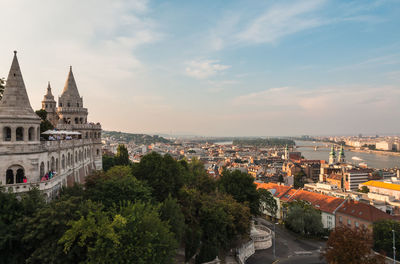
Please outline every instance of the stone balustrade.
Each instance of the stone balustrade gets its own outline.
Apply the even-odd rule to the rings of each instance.
[[[38,182],[19,183],[15,184],[8,184],[6,185],[6,189],[15,193],[21,193],[26,192],[35,187],[42,191],[53,189],[57,185],[61,186],[62,178],[64,177],[56,176],[55,177],[46,181]]]

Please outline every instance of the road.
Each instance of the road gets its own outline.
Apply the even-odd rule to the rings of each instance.
[[[326,262],[320,259],[320,249],[325,246],[325,242],[297,238],[283,228],[276,224],[276,259],[273,255],[273,247],[265,250],[260,250],[258,251],[246,261],[246,264],[266,264],[273,263],[275,260],[279,260],[278,264],[287,264],[291,263],[302,264],[325,264]],[[257,221],[273,230],[273,224],[259,217]]]

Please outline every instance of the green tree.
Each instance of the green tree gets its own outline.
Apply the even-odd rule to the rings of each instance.
[[[396,231],[395,232],[395,245],[396,249],[400,248],[400,222],[393,220],[381,220],[373,223],[373,235],[374,247],[375,251],[379,252],[383,251],[387,255],[393,259],[393,234],[392,230]],[[400,259],[400,253],[396,250],[396,259]]]
[[[146,181],[153,190],[153,195],[158,201],[163,202],[170,194],[172,197],[176,197],[184,183],[185,171],[181,164],[179,163],[169,155],[167,154],[163,156],[155,152],[146,155],[141,159],[140,163],[133,167],[133,175],[140,180]]]
[[[282,174],[280,174],[278,178],[278,182],[283,183],[284,183],[284,179]]]
[[[361,189],[358,189],[358,192],[367,193],[369,193],[369,188],[366,186],[362,186]]]
[[[39,109],[41,110],[37,110],[36,113],[41,119],[40,128],[40,133],[42,133],[48,130],[54,129],[54,127],[47,119],[47,111],[43,110],[45,109]]]
[[[17,263],[24,263],[23,247],[20,240],[21,232],[18,226],[19,221],[23,218],[23,208],[21,204],[14,193],[10,193],[6,192],[4,188],[0,186],[0,257],[0,264]]]
[[[2,99],[5,87],[5,80],[4,78],[0,78],[0,100]]]
[[[206,170],[205,170],[203,162],[202,162],[196,158],[193,158],[189,164],[188,163],[187,167],[189,171],[189,177],[187,177],[188,180],[186,181],[189,185],[194,187],[201,192],[207,193],[211,193],[215,191],[217,186],[216,180],[211,177],[208,175]]]
[[[260,198],[261,207],[264,207],[266,211],[270,214],[271,217],[276,218],[276,214],[278,209],[278,205],[271,192],[265,189],[261,189],[263,188],[256,190],[259,192]]]
[[[224,250],[232,247],[235,242],[248,235],[250,219],[250,211],[248,207],[243,204],[239,203],[228,194],[217,192],[209,194],[207,193],[202,193],[198,190],[191,188],[183,187],[180,193],[180,201],[183,212],[185,216],[186,225],[188,226],[185,236],[185,258],[188,262],[198,250],[201,244],[199,256],[196,258],[196,262],[204,262],[209,261],[215,258],[220,250]]]
[[[321,219],[321,213],[310,205],[305,202],[301,201],[290,202],[287,209],[288,210],[287,215],[285,221],[285,225],[290,229],[295,232],[305,235],[317,236],[322,234],[323,230],[323,225]]]
[[[115,157],[114,157],[106,154],[105,153],[102,157],[103,170],[106,172],[107,171],[111,168],[116,165],[115,162]]]
[[[304,187],[304,179],[306,175],[304,175],[306,174],[302,171],[295,173],[294,178],[294,188],[296,188],[296,189]]]
[[[63,250],[63,246],[57,243],[57,242],[68,228],[67,223],[70,221],[79,219],[79,212],[83,213],[86,209],[83,205],[83,201],[82,197],[68,197],[67,196],[54,200],[45,206],[37,210],[33,216],[24,219],[25,225],[24,232],[22,240],[24,244],[24,252],[29,253],[25,263],[52,263],[56,264],[79,263],[85,260],[86,254],[80,247],[71,247],[70,251],[66,254]]]
[[[233,196],[235,200],[241,203],[247,202],[249,206],[250,210],[253,215],[259,215],[260,211],[260,199],[259,194],[254,183],[254,178],[249,175],[249,174],[238,171],[240,170],[235,170],[232,172],[228,170],[224,170],[218,182],[218,185],[220,189]]]
[[[164,222],[168,222],[171,228],[171,230],[175,235],[176,240],[179,242],[181,241],[184,234],[186,228],[185,223],[185,218],[177,201],[177,199],[173,198],[170,196],[161,204],[160,213],[160,217]]]
[[[337,264],[341,263],[364,264],[384,264],[385,260],[384,257],[373,254],[372,250],[372,236],[370,231],[365,228],[358,228],[352,229],[345,226],[338,226],[330,234],[326,245],[326,249],[320,255],[325,258],[328,263]]]
[[[133,176],[132,175],[130,167],[126,166],[115,166],[105,173],[99,172],[88,177],[86,181],[86,197],[92,200],[101,202],[106,208],[110,208],[114,204],[118,204],[123,201],[137,201],[135,200],[149,201],[152,199],[151,194],[151,190],[145,183],[140,181]]]
[[[129,158],[129,154],[127,149],[124,144],[119,144],[117,149],[117,153],[114,158],[114,164],[116,165],[120,165],[124,166],[132,164]],[[106,165],[108,165],[107,163]]]
[[[82,214],[79,220],[69,222],[70,227],[59,241],[59,243],[64,245],[64,250],[67,254],[75,244],[87,253],[86,263],[128,263],[133,260],[137,263],[171,263],[177,246],[174,236],[169,230],[168,224],[160,220],[156,207],[149,204],[139,202],[133,203],[128,201],[108,212],[104,211],[101,205],[89,201],[85,204],[89,212],[86,214]]]

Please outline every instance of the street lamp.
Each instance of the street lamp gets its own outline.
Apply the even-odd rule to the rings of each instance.
[[[393,263],[396,264],[396,258],[395,253],[396,255],[395,239],[395,230],[392,230],[393,236]]]
[[[276,245],[276,225],[280,223],[274,223],[274,231],[273,246],[273,253],[274,259],[276,259],[276,255],[275,251]]]

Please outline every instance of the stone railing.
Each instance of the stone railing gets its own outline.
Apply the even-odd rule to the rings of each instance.
[[[46,150],[52,151],[61,149],[65,149],[70,148],[77,147],[85,145],[89,145],[93,143],[92,140],[93,139],[74,139],[70,140],[61,140],[47,141],[43,141],[41,142]]]
[[[68,113],[86,113],[88,112],[87,108],[79,107],[58,107],[57,111],[59,112]]]
[[[100,123],[88,123],[84,124],[59,124],[57,125],[57,129],[64,130],[69,130],[74,129],[72,130],[83,129],[101,129],[101,127]]]
[[[62,179],[63,178],[59,176],[55,176],[55,177],[46,181],[39,182],[21,183],[13,184],[9,184],[5,185],[6,190],[11,191],[15,193],[19,193],[26,192],[35,187],[42,191],[49,190],[60,184],[61,184]]]
[[[236,249],[236,257],[239,264],[245,264],[246,260],[255,253],[254,241],[252,240],[251,240],[243,244],[242,245],[242,246]]]
[[[45,150],[44,146],[40,144],[36,143],[35,144],[31,144],[27,142],[23,142],[16,144],[14,141],[13,144],[4,144],[0,146],[0,156],[1,154],[18,153],[35,153],[44,152]]]

